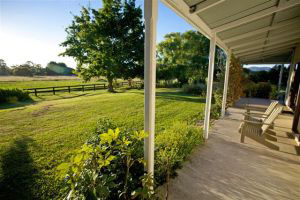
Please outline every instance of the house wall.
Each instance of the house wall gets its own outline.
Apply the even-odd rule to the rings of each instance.
[[[296,63],[300,63],[300,46],[297,46],[295,50],[295,57]],[[300,133],[300,120],[298,120],[298,124],[297,129],[298,133]],[[299,96],[299,93],[298,94]]]
[[[300,119],[298,122],[298,126],[297,129],[299,133],[300,131]]]
[[[295,50],[295,57],[296,63],[299,63],[300,61],[300,46],[297,46]]]

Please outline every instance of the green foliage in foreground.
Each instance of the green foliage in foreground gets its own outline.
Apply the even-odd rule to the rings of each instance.
[[[66,183],[66,199],[126,199],[156,199],[151,182],[151,175],[147,175],[144,171],[143,146],[144,138],[148,136],[142,131],[127,131],[117,128],[113,130],[109,128],[117,126],[109,120],[100,120],[97,124],[95,135],[88,143],[83,145],[81,149],[75,151],[69,162],[60,164],[57,168],[61,179]],[[156,137],[155,162],[155,184],[158,186],[166,182],[169,184],[169,179],[176,174],[175,170],[182,165],[183,161],[185,160],[195,147],[203,142],[202,129],[193,125],[189,125],[185,122],[177,122]]]
[[[19,89],[0,89],[0,104],[3,103],[14,103],[18,101],[22,101],[31,100],[31,97],[30,97],[28,92],[23,91]]]
[[[99,139],[88,144],[84,144],[81,149],[77,150],[68,163],[64,163],[58,166],[60,177],[66,182],[68,190],[66,199],[116,199],[130,199],[134,196],[139,196],[138,191],[136,190],[142,191],[141,179],[145,179],[143,170],[144,166],[143,154],[141,150],[143,146],[143,142],[146,135],[143,131],[140,132],[136,131],[132,132],[120,131],[118,128],[114,130],[110,129],[105,132],[103,132],[98,135]]]
[[[78,150],[88,139],[92,138],[98,119],[105,117],[112,119],[117,126],[127,130],[143,130],[144,112],[144,96],[142,90],[131,90],[123,93],[107,93],[106,91],[65,93],[54,95],[43,95],[35,104],[19,107],[7,109],[0,109],[0,131],[1,135],[0,140],[0,199],[56,199],[60,197],[59,192],[61,185],[54,177],[56,167],[60,164],[67,161],[74,150]],[[192,121],[192,119],[203,119],[205,100],[199,97],[183,93],[182,90],[171,88],[165,89],[156,89],[156,135],[158,136],[172,125],[176,121]],[[202,113],[202,115],[197,115],[197,113]]]

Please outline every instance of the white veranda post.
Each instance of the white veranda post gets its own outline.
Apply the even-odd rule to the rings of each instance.
[[[285,97],[285,105],[289,106],[290,92],[292,81],[294,77],[295,72],[294,67],[295,69],[295,51],[294,49],[293,54],[290,66],[289,74],[286,88]]]
[[[144,131],[150,135],[145,139],[144,144],[144,154],[146,162],[146,169],[148,173],[154,175],[154,143],[155,121],[155,98],[156,76],[156,34],[157,12],[157,6],[158,0],[145,0],[144,3],[145,32],[145,40],[144,63]]]
[[[231,53],[230,49],[227,53],[226,64],[226,68],[224,82],[223,97],[222,101],[222,105],[221,116],[223,117],[225,116],[225,112],[227,99],[228,83],[229,77],[229,72],[231,57]]]
[[[208,75],[207,86],[206,101],[205,110],[204,129],[205,139],[208,139],[209,126],[210,118],[210,113],[212,94],[213,84],[214,66],[215,54],[216,38],[214,33],[210,39],[210,47],[209,58]]]

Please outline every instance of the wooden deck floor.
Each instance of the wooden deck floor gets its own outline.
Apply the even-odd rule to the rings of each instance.
[[[282,127],[272,129],[267,133],[278,139],[272,143],[279,146],[279,151],[271,150],[246,137],[244,144],[240,143],[240,134],[237,132],[240,122],[232,119],[241,119],[242,115],[238,114],[245,111],[243,109],[235,108],[230,108],[225,118],[216,121],[210,132],[209,138],[205,145],[196,149],[182,169],[178,170],[178,177],[172,180],[170,184],[170,200],[177,200],[224,199],[255,199],[286,200],[299,199],[300,195],[300,162],[299,149],[291,136],[290,130],[292,121],[292,117],[286,114],[282,114],[276,119],[275,124]]]

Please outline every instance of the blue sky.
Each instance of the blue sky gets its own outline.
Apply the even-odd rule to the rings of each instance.
[[[71,67],[75,68],[75,63],[72,58],[60,57],[57,55],[64,50],[58,45],[65,40],[66,34],[64,30],[70,23],[72,19],[72,14],[79,14],[81,7],[89,5],[94,8],[98,8],[102,6],[102,0],[0,0],[0,57],[6,61],[8,65],[20,64],[30,60],[36,63],[41,63],[44,67],[50,60],[68,63],[67,64]],[[158,24],[157,31],[157,40],[158,42],[162,40],[164,35],[170,32],[183,32],[187,30],[193,29],[193,27],[179,17],[172,11],[163,4],[159,2]],[[136,0],[138,6],[139,4],[143,10],[143,0]]]

